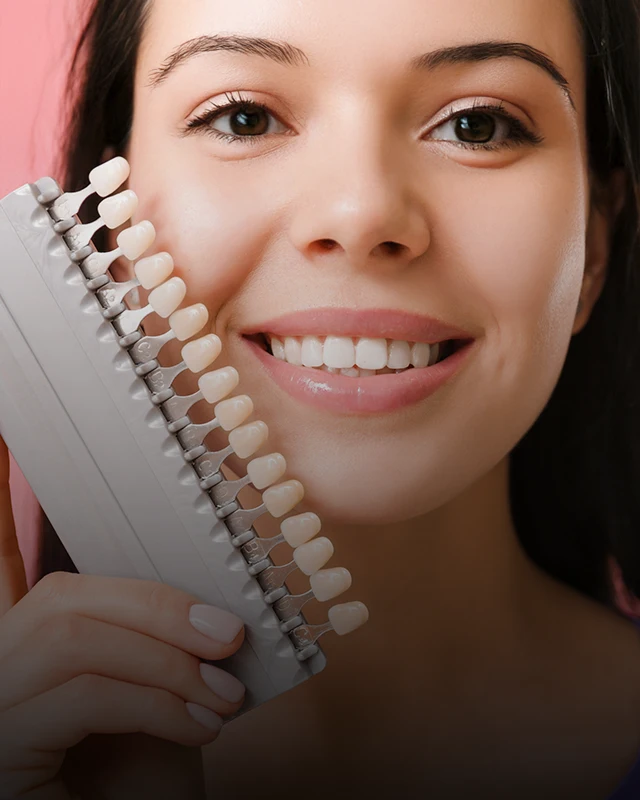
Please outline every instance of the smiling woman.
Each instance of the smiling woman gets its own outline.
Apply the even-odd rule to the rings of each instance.
[[[619,799],[640,794],[640,784],[620,785],[640,755],[640,639],[616,605],[608,565],[611,558],[631,591],[640,594],[640,511],[636,499],[640,453],[637,308],[640,304],[637,186],[640,178],[640,4],[635,0],[456,0],[351,0],[336,9],[328,0],[297,3],[280,0],[94,0],[72,73],[69,135],[63,155],[64,186],[79,190],[94,164],[120,153],[132,164],[128,185],[140,198],[136,217],[154,219],[157,251],[170,250],[194,300],[204,302],[227,359],[270,427],[270,440],[305,484],[308,507],[317,510],[372,617],[354,639],[327,642],[330,669],[232,723],[205,753],[210,796],[281,796],[286,781],[322,798],[338,781],[356,795],[385,791],[396,796]],[[81,794],[117,796],[117,774],[134,775],[174,763],[177,781],[179,754],[148,740],[133,766],[110,758],[115,735],[70,759]],[[117,279],[129,277],[129,262],[114,265]],[[229,472],[242,475],[240,460],[229,460]],[[50,550],[43,571],[57,566]]]

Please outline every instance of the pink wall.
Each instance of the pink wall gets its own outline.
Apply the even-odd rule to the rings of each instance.
[[[0,191],[0,198],[23,184],[52,173],[52,166],[57,141],[61,131],[59,112],[66,67],[72,49],[73,31],[77,29],[77,18],[85,3],[81,0],[0,0]],[[11,465],[11,489],[17,528],[30,582],[33,582],[38,530],[37,526],[39,506],[24,477],[12,458]]]

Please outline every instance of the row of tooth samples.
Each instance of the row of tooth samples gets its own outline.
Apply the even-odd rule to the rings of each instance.
[[[277,358],[298,366],[313,367],[325,366],[332,369],[348,369],[356,367],[365,370],[381,370],[386,368],[401,370],[409,367],[422,368],[431,365],[438,357],[439,344],[411,343],[406,341],[371,338],[360,338],[354,341],[351,337],[339,336],[331,336],[322,337],[309,335],[301,337],[271,337],[270,342],[273,355]]]
[[[207,308],[202,302],[180,309],[188,288],[182,279],[173,275],[174,263],[167,252],[141,257],[155,241],[156,233],[152,223],[146,220],[131,226],[119,234],[115,251],[104,253],[89,249],[91,237],[104,225],[112,229],[120,227],[136,213],[138,198],[130,189],[109,198],[130,175],[129,163],[123,158],[117,157],[91,170],[89,186],[79,192],[63,195],[54,202],[50,209],[71,251],[86,256],[78,261],[89,283],[105,306],[104,317],[119,325],[121,335],[134,332],[147,314],[153,312],[168,320],[170,334],[159,337],[162,346],[172,339],[185,342],[201,332],[209,320]],[[269,540],[257,538],[254,531],[249,537],[262,544],[263,554],[284,541],[293,549],[293,565],[310,577],[311,592],[304,596],[305,601],[313,595],[319,602],[336,598],[351,586],[351,576],[345,568],[323,569],[333,554],[333,546],[327,537],[316,537],[322,527],[316,514],[302,513],[282,520],[279,536]],[[214,407],[215,423],[229,433],[229,449],[242,459],[253,457],[266,443],[269,431],[265,422],[258,420],[244,424],[253,412],[253,403],[247,395],[228,397],[239,384],[239,375],[232,366],[201,374],[198,380],[199,392],[188,399],[192,403],[203,398]],[[286,472],[286,460],[278,452],[251,459],[246,466],[247,475],[239,484],[251,483],[262,493],[263,508],[276,518],[285,517],[304,497],[303,485],[297,480],[279,481]],[[351,602],[333,606],[329,611],[329,622],[323,626],[305,626],[307,644],[329,629],[343,635],[361,626],[368,618],[368,612],[363,603]],[[185,344],[181,351],[182,363],[173,369],[173,378],[185,368],[197,375],[213,364],[221,352],[221,340],[214,334],[207,334]],[[135,279],[124,284],[106,282],[108,269],[120,255],[134,262]],[[89,224],[70,224],[85,199],[95,192],[105,199],[98,205],[99,219]],[[121,304],[125,294],[139,287],[150,290],[147,307],[131,311]],[[151,375],[162,370],[153,359]],[[130,319],[124,330],[120,321]]]

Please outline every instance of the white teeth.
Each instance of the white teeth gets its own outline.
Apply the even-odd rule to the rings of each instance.
[[[323,360],[327,366],[340,369],[351,368],[355,365],[355,347],[352,338],[337,336],[327,336],[324,343]]]
[[[136,276],[144,289],[150,290],[155,288],[171,276],[174,269],[174,263],[173,259],[169,253],[164,252],[141,259],[136,263],[134,268]]]
[[[423,368],[428,366],[430,355],[430,345],[423,343],[417,343],[413,345],[411,352],[411,363],[416,368]]]
[[[383,369],[387,366],[388,354],[388,348],[386,339],[381,339],[361,338],[356,346],[356,366],[362,369],[371,370]]]
[[[289,336],[282,339],[272,336],[268,336],[271,351],[274,357],[294,365],[315,368],[331,373],[352,377],[372,377],[380,371],[390,371],[401,372],[411,367],[424,368],[433,364],[438,360],[440,352],[440,343],[411,343],[407,341],[379,339],[361,337],[355,341],[349,337],[337,336],[316,336],[309,335],[300,337]]]
[[[281,360],[285,360],[285,350],[283,342],[279,339],[274,336],[271,340],[271,347],[273,355],[277,358]]]
[[[411,346],[407,341],[392,340],[389,345],[388,352],[387,367],[391,369],[405,369],[411,364]]]
[[[284,350],[285,360],[289,363],[298,366],[302,366],[302,349],[300,341],[292,337],[286,337],[284,341]]]
[[[302,338],[301,355],[302,365],[308,367],[319,367],[323,365],[323,343],[318,337],[312,336],[306,336]]]

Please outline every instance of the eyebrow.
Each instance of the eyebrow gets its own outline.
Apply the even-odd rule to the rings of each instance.
[[[305,52],[289,43],[259,37],[218,34],[198,37],[182,43],[164,60],[161,66],[151,71],[149,86],[154,88],[166,80],[168,76],[182,64],[194,57],[204,53],[224,51],[258,56],[289,67],[310,66],[310,62]],[[493,40],[441,48],[412,58],[408,64],[411,71],[432,71],[441,66],[478,62],[507,57],[518,58],[529,62],[544,70],[564,92],[574,110],[576,108],[568,80],[549,56],[528,44],[517,42]]]

